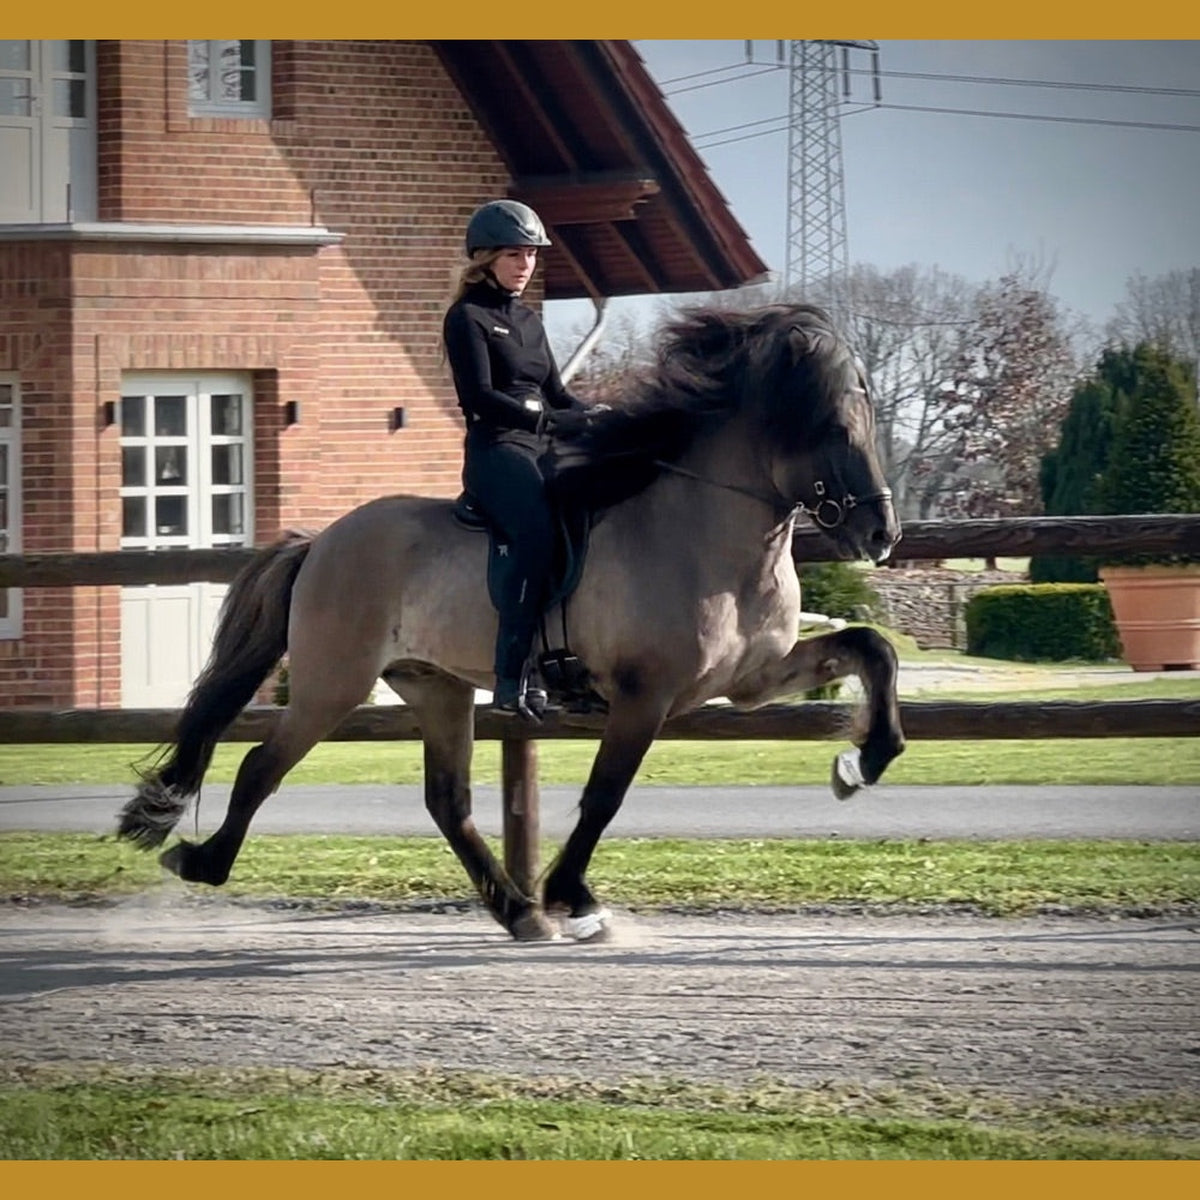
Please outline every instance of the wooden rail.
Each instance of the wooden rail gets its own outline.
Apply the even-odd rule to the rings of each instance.
[[[905,735],[912,740],[965,740],[1200,736],[1200,700],[1156,700],[969,702],[901,701],[900,710]],[[666,723],[658,740],[844,740],[853,705],[825,701],[769,705],[749,712],[714,703]],[[168,709],[15,709],[0,711],[0,744],[161,743],[171,739],[179,712]],[[551,713],[543,725],[534,728],[484,705],[476,713],[476,738],[500,741],[518,758],[517,746],[542,740],[588,740],[601,736],[603,716]],[[411,710],[399,705],[362,706],[349,715],[325,740],[370,741],[418,741],[421,734]],[[235,742],[259,742],[269,733],[281,710],[273,706],[253,706],[241,712],[221,740]]]
[[[1158,515],[1015,518],[991,520],[938,520],[907,523],[894,555],[899,562],[950,558],[1074,554],[1093,557],[1102,553],[1200,554],[1200,514]],[[0,556],[0,587],[55,587],[229,582],[257,551],[251,548],[230,549],[56,553]],[[798,561],[826,561],[832,547],[816,528],[807,523],[796,530],[792,552]]]
[[[1157,514],[916,521],[905,523],[901,540],[892,553],[896,561],[981,557],[1019,557],[1047,555],[1075,555],[1094,558],[1109,553],[1187,554],[1200,557],[1200,514]],[[807,524],[797,529],[793,545],[794,556],[801,561],[821,561],[824,539],[817,529]]]

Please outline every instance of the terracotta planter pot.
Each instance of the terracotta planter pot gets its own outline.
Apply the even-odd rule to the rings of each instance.
[[[1176,669],[1200,669],[1200,565],[1170,567],[1102,568],[1099,573],[1109,595],[1125,659],[1135,671],[1156,671]]]

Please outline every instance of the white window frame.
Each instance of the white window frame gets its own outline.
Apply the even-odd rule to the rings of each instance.
[[[12,387],[12,422],[7,425],[0,425],[0,446],[4,446],[8,457],[8,477],[6,487],[8,498],[8,528],[0,531],[0,553],[19,555],[22,547],[21,424],[21,398],[19,378],[13,373],[0,373],[0,384]],[[23,592],[21,588],[7,588],[7,611],[0,618],[0,640],[20,639],[23,631]]]
[[[177,438],[121,435],[121,447],[176,444],[187,447],[189,482],[176,493],[186,496],[186,534],[161,534],[149,528],[144,536],[121,536],[121,549],[213,548],[251,546],[254,540],[254,396],[250,373],[127,373],[122,380],[122,402],[128,396],[186,395],[186,433]],[[237,393],[243,397],[241,435],[224,435],[211,433],[212,396]],[[212,499],[215,494],[241,494],[243,509],[242,533],[214,533],[212,526]],[[212,447],[225,444],[242,445],[242,482],[238,484],[214,484],[212,480]],[[122,508],[126,497],[172,494],[153,481],[153,461],[148,454],[146,484],[138,486],[120,486]]]
[[[188,40],[188,79],[189,115],[203,117],[235,117],[269,119],[271,115],[271,42],[267,40],[250,40],[254,48],[254,75],[256,96],[254,100],[236,100],[222,99],[218,92],[219,71],[213,68],[215,63],[219,63],[221,47],[229,45],[229,40]],[[208,58],[207,73],[207,97],[203,99],[193,98],[192,56],[194,47],[206,45]]]

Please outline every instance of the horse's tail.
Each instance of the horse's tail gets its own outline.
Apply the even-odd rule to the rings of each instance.
[[[249,702],[286,650],[290,602],[295,579],[312,545],[313,533],[287,531],[273,544],[262,551],[235,577],[223,602],[209,660],[195,682],[177,724],[173,743],[153,767],[139,771],[143,782],[119,815],[118,835],[147,850],[161,844],[186,810],[188,800],[199,790],[219,738]]]

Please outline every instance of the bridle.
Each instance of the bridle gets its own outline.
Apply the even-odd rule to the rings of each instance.
[[[801,503],[797,506],[798,510],[811,517],[818,526],[825,530],[832,530],[844,523],[850,511],[862,503],[892,502],[892,490],[886,487],[862,497],[848,492],[839,500],[826,494],[826,486],[823,481],[817,479],[814,483],[814,492],[817,498],[816,504],[811,506]]]
[[[669,462],[655,459],[653,464],[661,469],[713,487],[741,494],[767,505],[777,514],[783,513],[782,521],[798,515],[808,515],[822,530],[831,531],[843,524],[852,510],[862,504],[892,500],[892,490],[886,487],[866,496],[859,496],[849,492],[839,498],[830,495],[823,480],[814,480],[813,489],[815,500],[811,503],[802,500],[791,502],[777,491],[773,495],[740,485],[712,479]]]

